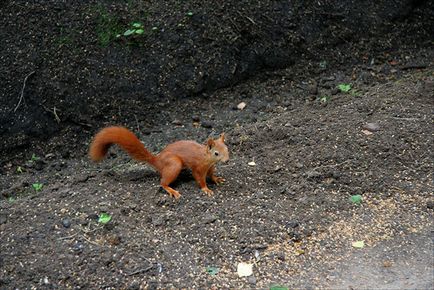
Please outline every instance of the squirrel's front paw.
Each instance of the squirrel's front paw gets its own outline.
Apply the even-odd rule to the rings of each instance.
[[[212,196],[213,195],[213,191],[206,187],[201,189],[203,190],[201,191],[205,191],[203,192],[207,193],[208,196]]]
[[[218,185],[224,183],[225,181],[225,179],[221,177],[215,176],[213,176],[212,179],[213,182]]]

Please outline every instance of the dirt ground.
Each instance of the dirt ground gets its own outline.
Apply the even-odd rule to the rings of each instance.
[[[90,163],[83,149],[68,157],[48,147],[28,152],[30,161],[33,152],[39,159],[22,163],[8,162],[0,181],[4,190],[1,205],[1,284],[3,288],[30,287],[129,288],[208,287],[262,288],[278,285],[295,288],[376,286],[382,288],[429,288],[432,284],[432,236],[433,187],[432,120],[434,75],[431,63],[428,69],[376,75],[377,66],[367,72],[383,80],[366,85],[356,79],[365,72],[362,68],[322,75],[317,76],[320,93],[327,82],[348,82],[354,84],[349,93],[338,92],[326,101],[309,97],[306,79],[293,79],[291,70],[279,72],[265,81],[252,81],[236,87],[216,92],[208,100],[188,99],[171,106],[171,116],[176,123],[161,124],[158,131],[140,136],[147,147],[157,151],[170,141],[183,138],[202,140],[212,131],[227,133],[231,157],[230,163],[219,166],[219,173],[228,180],[221,187],[212,186],[216,196],[207,198],[197,187],[189,174],[184,174],[173,186],[183,194],[179,201],[173,200],[158,187],[159,178],[149,167],[130,161],[127,155],[115,149],[107,160],[99,164]],[[238,262],[254,263],[254,275],[247,278],[237,277],[236,268]],[[113,219],[106,225],[97,224],[97,216],[104,212],[109,213]],[[196,125],[192,117],[204,120],[212,119],[213,130]],[[355,194],[362,194],[363,202],[357,206],[348,199]],[[359,250],[351,246],[354,241],[364,241],[365,247]],[[236,110],[232,107],[242,100],[247,104],[244,110]],[[219,268],[218,275],[207,274],[206,267]],[[364,128],[369,122],[379,126],[372,132]],[[43,183],[39,192],[32,188],[33,183]],[[251,94],[242,96],[238,92],[246,90]],[[53,143],[66,141],[60,136]],[[140,128],[132,126],[132,130],[140,133]],[[23,172],[16,172],[19,165]]]
[[[13,128],[29,126],[29,134],[3,138],[0,183],[0,289],[155,289],[169,288],[354,289],[431,289],[433,284],[433,244],[432,235],[434,202],[433,167],[434,51],[430,45],[414,43],[419,37],[408,36],[404,45],[395,49],[384,49],[386,41],[379,43],[382,49],[361,41],[357,44],[346,43],[351,49],[334,54],[330,47],[317,57],[302,59],[284,67],[237,75],[220,87],[211,81],[194,94],[139,99],[140,89],[158,92],[158,88],[133,88],[122,82],[127,97],[121,100],[115,91],[105,99],[93,98],[82,112],[78,106],[66,118],[65,105],[59,112],[62,121],[57,125],[50,102],[75,90],[61,84],[49,98],[37,126],[30,128],[33,113],[37,115],[31,96],[48,90],[45,84],[32,89],[41,79],[41,70],[29,78],[29,94],[17,112],[30,118],[16,119]],[[149,166],[132,161],[124,152],[113,146],[107,159],[97,165],[88,159],[87,150],[92,137],[100,128],[115,124],[123,125],[135,132],[150,151],[157,152],[175,140],[188,139],[204,142],[210,136],[225,132],[231,160],[217,166],[218,174],[227,179],[223,185],[209,185],[215,194],[210,198],[198,188],[189,172],[184,172],[172,186],[182,194],[180,200],[172,200],[159,186],[159,176]],[[236,267],[241,262],[253,264],[253,275],[239,278]],[[110,63],[109,57],[102,62],[101,71],[121,65]],[[37,131],[47,126],[52,134],[39,139]],[[187,91],[182,79],[170,89]],[[112,88],[105,83],[88,88],[92,92],[106,85],[105,94]],[[105,225],[98,220],[104,212],[112,219]],[[134,64],[146,70],[153,68],[139,61]],[[421,25],[410,21],[407,32]],[[7,94],[14,87],[8,83],[2,89]],[[76,101],[84,101],[89,96],[77,95]],[[370,48],[361,54],[358,44]],[[360,205],[350,198],[361,195]],[[242,102],[247,105],[241,110],[236,106]],[[66,66],[62,74],[73,68]],[[72,45],[66,38],[64,46]],[[14,14],[18,6],[11,5]]]

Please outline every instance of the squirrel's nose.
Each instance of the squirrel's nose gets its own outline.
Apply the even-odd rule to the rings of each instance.
[[[229,155],[224,155],[221,161],[223,162],[227,162],[229,159]]]

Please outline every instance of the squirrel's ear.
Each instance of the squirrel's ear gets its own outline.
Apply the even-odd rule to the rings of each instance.
[[[220,138],[224,143],[225,139],[225,133],[224,132],[220,135]]]
[[[207,141],[207,148],[210,149],[213,147],[214,147],[215,141],[211,138],[210,137]]]

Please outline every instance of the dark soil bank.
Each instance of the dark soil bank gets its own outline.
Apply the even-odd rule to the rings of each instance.
[[[434,9],[432,1],[220,1],[7,1],[1,4],[0,73],[0,151],[0,288],[107,289],[214,288],[329,288],[429,289],[433,282],[431,231],[434,205],[432,115],[434,107]],[[220,186],[209,184],[215,195],[211,198],[199,190],[189,172],[184,172],[172,186],[183,195],[175,201],[159,188],[159,177],[149,166],[132,161],[118,148],[111,149],[108,158],[98,165],[88,161],[87,150],[92,137],[101,127],[122,124],[136,133],[150,151],[157,152],[174,140],[190,139],[202,142],[208,137],[226,131],[231,160],[218,166],[218,173],[227,180]],[[253,265],[253,275],[239,278],[236,267],[242,262]],[[112,216],[106,225],[98,221],[104,212]],[[349,197],[361,195],[360,205]],[[246,108],[236,107],[243,101]]]

